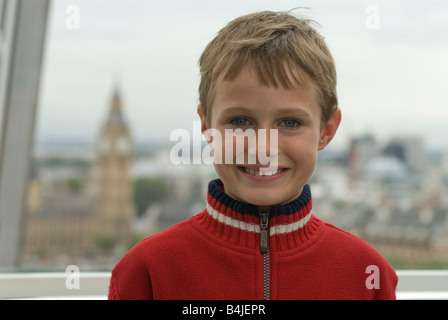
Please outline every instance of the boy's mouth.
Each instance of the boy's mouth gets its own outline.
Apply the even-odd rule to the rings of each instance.
[[[254,176],[264,176],[268,177],[273,176],[282,172],[286,169],[284,168],[280,168],[270,171],[266,171],[260,172],[260,170],[247,168],[245,167],[238,167],[241,169],[245,172]]]

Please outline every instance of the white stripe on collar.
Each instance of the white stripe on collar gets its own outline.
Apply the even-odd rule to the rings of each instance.
[[[214,209],[208,202],[207,204],[207,211],[210,215],[212,217],[220,222],[238,229],[250,232],[260,233],[260,225],[257,224],[247,223],[246,222],[234,219],[223,214]],[[298,221],[289,224],[277,225],[270,227],[270,235],[283,234],[299,230],[300,228],[304,227],[311,217],[311,213],[308,213],[307,215]]]

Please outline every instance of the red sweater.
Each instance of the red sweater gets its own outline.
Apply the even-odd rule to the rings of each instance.
[[[187,220],[143,240],[127,253],[112,271],[109,293],[109,299],[171,299],[175,300],[212,299],[243,299],[248,300],[268,298],[273,299],[395,299],[395,291],[398,279],[394,271],[383,257],[367,243],[355,236],[322,221],[311,213],[312,202],[310,188],[306,185],[300,197],[288,204],[271,208],[270,212],[260,212],[256,206],[234,200],[223,192],[221,180],[213,180],[209,185],[206,209]],[[265,220],[259,217],[263,214],[269,214]]]

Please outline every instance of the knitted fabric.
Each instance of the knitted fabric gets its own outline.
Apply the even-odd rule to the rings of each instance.
[[[218,179],[209,183],[206,208],[191,218],[143,240],[127,253],[113,269],[109,292],[109,299],[180,299],[184,300],[203,299],[242,299],[246,300],[263,299],[266,271],[263,267],[263,256],[260,252],[260,220],[258,207],[232,199],[223,191],[222,182]],[[312,199],[309,185],[304,186],[301,196],[287,204],[270,208],[268,225],[269,243],[268,257],[269,299],[395,299],[395,291],[398,279],[394,271],[387,262],[375,249],[359,238],[320,220],[312,212]]]

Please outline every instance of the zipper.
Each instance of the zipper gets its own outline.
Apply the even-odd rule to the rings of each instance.
[[[260,225],[261,229],[260,246],[260,251],[263,256],[263,294],[264,300],[269,300],[269,253],[268,234],[268,230],[269,210],[263,209],[259,212],[260,216]]]

